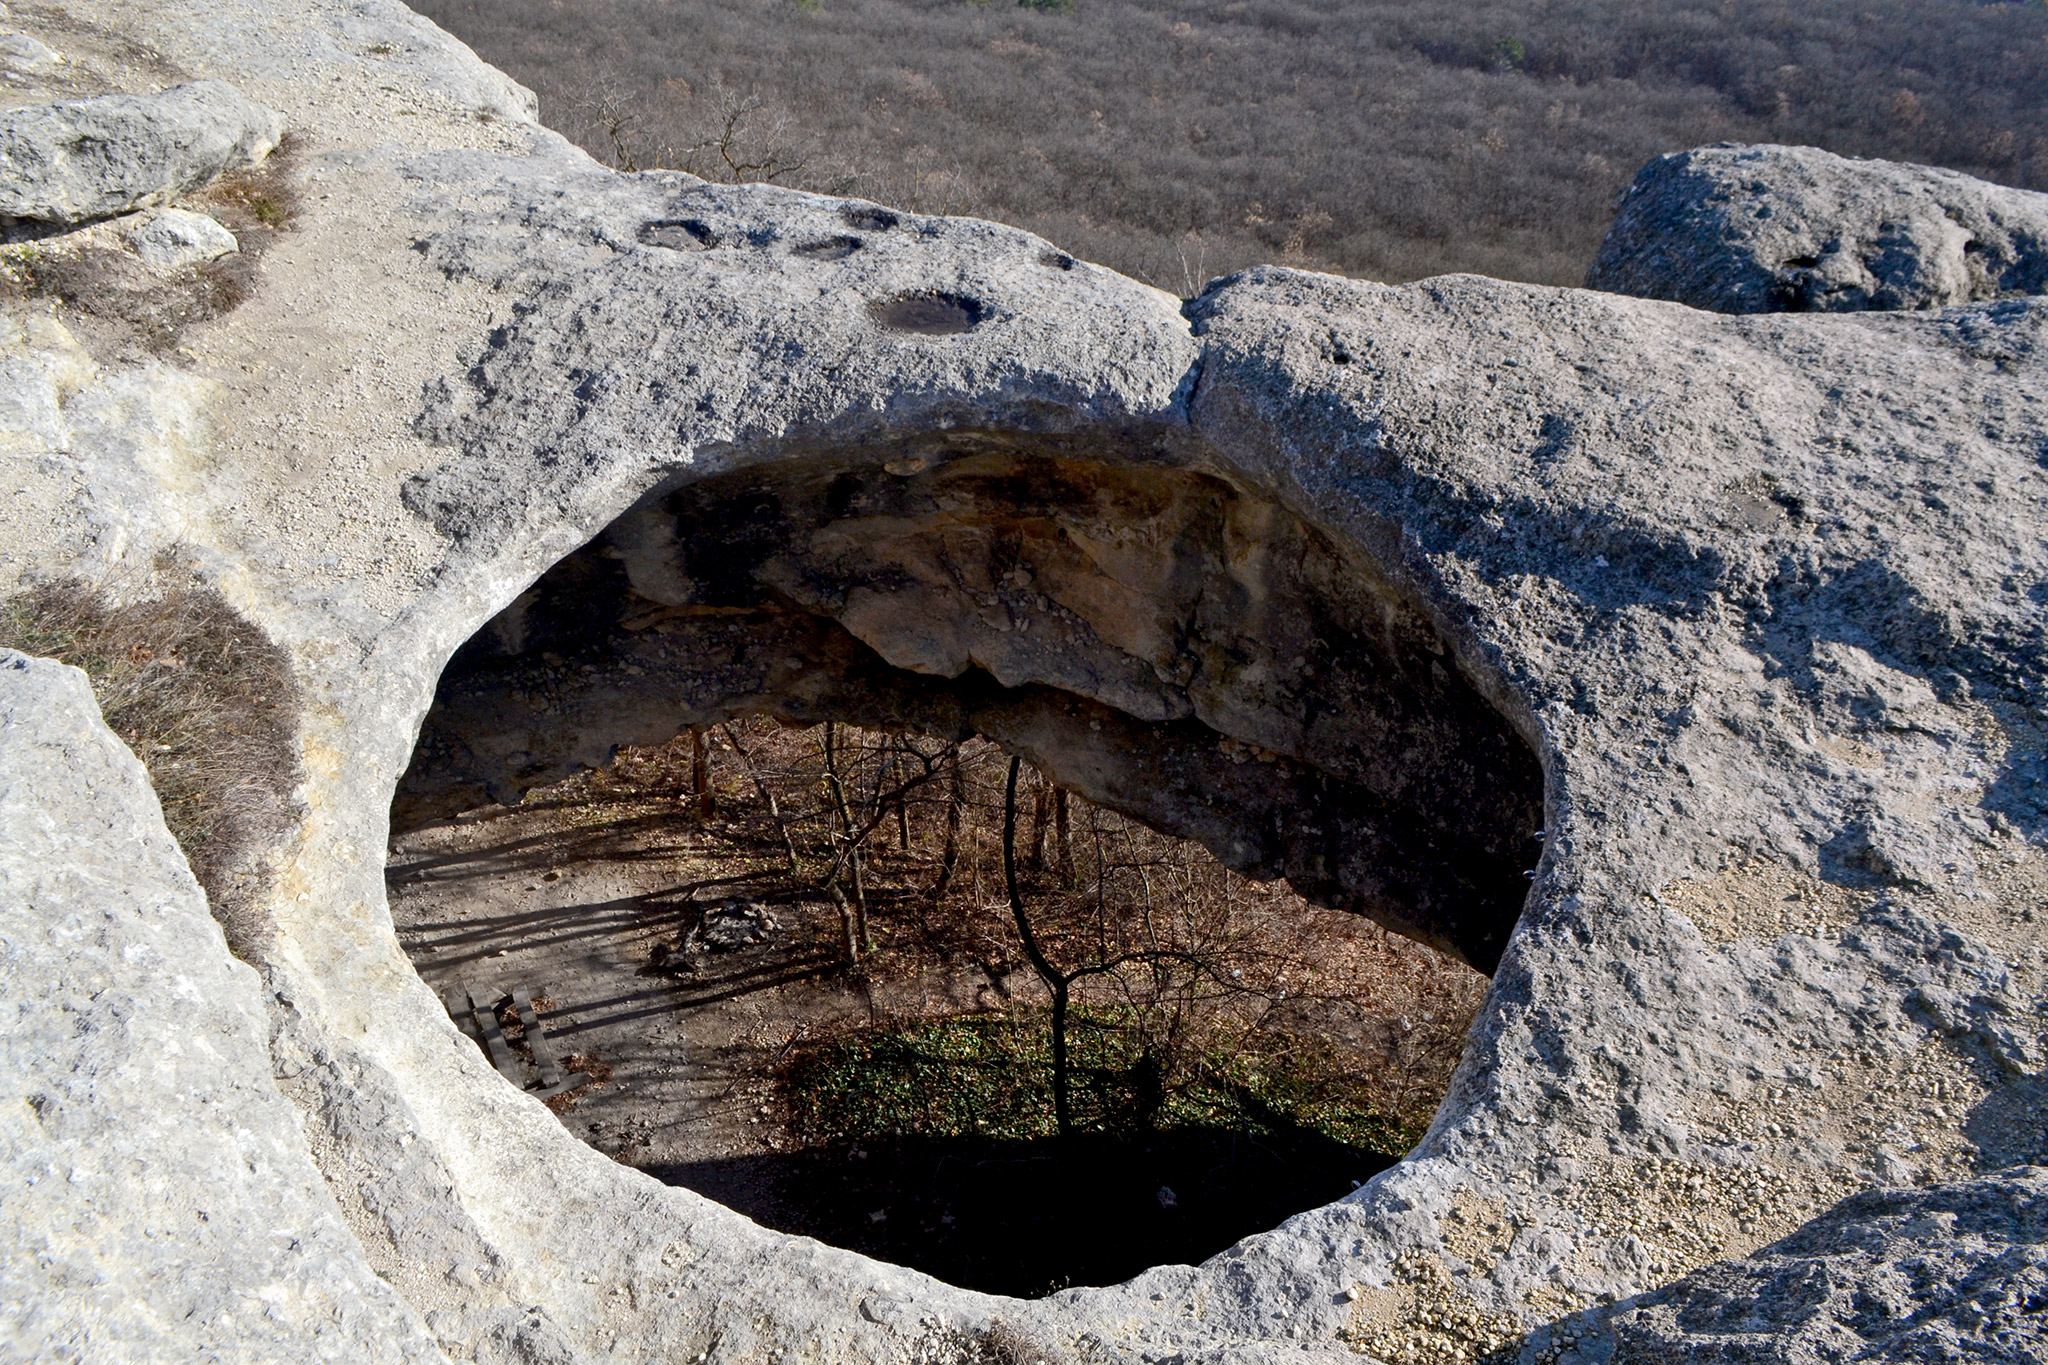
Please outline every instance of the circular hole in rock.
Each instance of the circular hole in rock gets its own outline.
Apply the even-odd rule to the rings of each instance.
[[[1278,506],[1213,476],[957,435],[696,481],[647,500],[547,573],[450,660],[393,809],[392,902],[402,941],[436,991],[480,993],[523,1086],[541,1082],[513,989],[521,985],[562,1063],[594,1078],[553,1100],[570,1130],[620,1159],[726,1202],[771,1227],[817,1237],[982,1289],[1020,1294],[1121,1280],[1157,1262],[1198,1260],[1372,1176],[1418,1135],[1442,1093],[1490,969],[1519,913],[1542,807],[1535,756],[1457,666],[1427,614],[1369,561]],[[1069,1133],[1061,1136],[1050,1073],[1051,997],[1015,922],[1006,863],[1043,956],[1069,980]]]
[[[664,220],[647,223],[640,230],[638,236],[642,244],[676,250],[693,250],[717,246],[718,238],[714,230],[699,219],[682,220]]]
[[[862,240],[857,237],[841,235],[805,244],[794,249],[791,254],[802,258],[827,261],[845,259],[863,246]]]
[[[931,336],[955,335],[966,332],[982,321],[986,315],[985,306],[976,299],[943,291],[903,295],[892,299],[877,301],[870,305],[870,313],[880,325],[891,330]]]
[[[900,218],[892,212],[872,206],[858,206],[842,209],[841,217],[849,226],[859,231],[876,232],[891,230],[899,224]]]

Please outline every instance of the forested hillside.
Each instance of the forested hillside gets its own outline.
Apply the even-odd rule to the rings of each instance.
[[[1274,260],[1392,281],[1460,269],[1540,282],[1578,283],[1608,221],[1614,196],[1651,154],[1721,140],[1804,142],[1842,153],[1945,165],[2008,184],[2048,190],[2048,7],[1935,0],[1041,0],[1035,5],[942,0],[413,0],[414,5],[541,94],[543,118],[607,161],[856,194],[920,210],[969,213],[1029,227],[1076,253],[1180,292],[1249,262]]]

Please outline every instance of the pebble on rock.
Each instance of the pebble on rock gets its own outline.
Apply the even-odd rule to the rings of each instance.
[[[146,263],[159,269],[170,270],[214,260],[239,251],[239,244],[231,231],[209,216],[180,209],[164,209],[131,236],[131,241],[137,253]]]

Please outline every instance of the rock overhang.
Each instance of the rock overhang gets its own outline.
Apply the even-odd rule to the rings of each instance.
[[[102,509],[196,538],[246,610],[295,652],[315,702],[306,720],[310,814],[274,907],[275,1055],[365,1246],[384,1245],[449,1343],[518,1335],[489,1315],[531,1304],[569,1352],[791,1349],[827,1359],[879,1357],[1005,1316],[1112,1352],[1177,1349],[1222,1360],[1400,1318],[1389,1339],[1451,1303],[1492,1328],[1655,1284],[1710,1252],[1579,1197],[1633,1200],[1670,1221],[1699,1217],[1696,1187],[1736,1202],[1727,1172],[1778,1171],[1764,1222],[1883,1174],[1836,1129],[1877,1105],[1908,1063],[1953,1047],[2023,1074],[2040,1068],[2039,977],[2015,973],[2028,932],[1997,910],[2033,893],[2038,735],[2043,303],[2026,299],[1909,317],[1723,319],[1676,306],[1458,277],[1394,289],[1269,268],[1219,283],[1188,308],[996,225],[924,218],[777,190],[609,174],[532,129],[523,151],[465,149],[475,129],[433,110],[446,151],[386,149],[330,109],[328,89],[208,35],[161,24],[163,49],[210,73],[248,73],[297,127],[341,130],[315,154],[330,222],[348,222],[385,277],[376,301],[402,324],[455,320],[439,350],[396,339],[381,462],[313,461],[340,498],[285,484],[269,495],[332,546],[401,537],[408,575],[324,575],[286,535],[180,481],[96,485]],[[376,863],[386,806],[446,658],[554,564],[646,498],[727,472],[844,451],[968,437],[1059,444],[1131,464],[1213,469],[1356,548],[1418,604],[1461,671],[1544,760],[1549,842],[1530,906],[1437,1124],[1415,1156],[1361,1192],[1197,1268],[1162,1267],[1126,1287],[1007,1305],[772,1233],[588,1154],[463,1050],[391,941]],[[199,342],[231,414],[277,413],[281,398],[222,360],[293,334],[260,296]],[[329,258],[281,261],[274,294],[367,287]],[[313,10],[291,16],[347,84],[366,62]],[[1740,916],[1785,886],[1814,917],[1760,933]],[[451,90],[489,84],[474,61],[447,44],[421,56]],[[944,330],[889,327],[891,301],[948,301]],[[1830,1087],[1820,1120],[1765,1097],[1804,1076]],[[214,469],[245,491],[261,476],[224,436]],[[357,380],[315,375],[317,399],[352,402]],[[420,43],[418,23],[394,7],[372,18]],[[316,449],[356,436],[306,428]],[[367,361],[373,336],[334,337]],[[1428,1327],[1438,1347],[1478,1339]]]
[[[522,792],[608,758],[623,743],[655,743],[750,712],[999,739],[1087,798],[1204,844],[1237,871],[1288,879],[1309,898],[1357,911],[1490,971],[1515,923],[1540,844],[1542,774],[1522,738],[1461,673],[1421,606],[1358,557],[1275,504],[1217,475],[1161,458],[1140,463],[1080,438],[954,431],[935,438],[768,463],[663,486],[524,591],[445,669],[395,812],[401,827]]]

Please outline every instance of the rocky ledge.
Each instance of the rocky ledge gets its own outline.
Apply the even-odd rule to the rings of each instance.
[[[0,524],[7,587],[80,574],[133,594],[170,550],[288,654],[301,694],[299,800],[243,896],[242,968],[205,924],[135,769],[88,712],[77,675],[11,658],[0,671],[0,866],[14,891],[1,984],[14,1024],[5,1296],[29,1356],[867,1361],[1031,1358],[1118,1361],[1418,1360],[1902,1355],[1929,1343],[1976,1358],[2039,1359],[2044,1032],[2044,602],[2048,602],[2048,305],[2021,270],[1959,294],[1862,292],[1859,312],[1795,312],[1733,264],[1701,287],[1640,263],[1656,217],[1626,209],[1596,283],[1632,293],[1743,300],[1735,316],[1652,299],[1452,277],[1393,287],[1272,268],[1217,281],[1187,305],[1002,226],[665,173],[613,174],[534,123],[532,98],[395,3],[81,0],[35,16],[11,104],[64,104],[222,80],[285,130],[257,180],[164,190],[182,212],[250,213],[233,255],[133,268],[137,215],[43,237],[17,258],[0,357],[9,493]],[[1493,967],[1495,981],[1434,1126],[1404,1163],[1208,1261],[1029,1303],[995,1299],[764,1228],[599,1156],[495,1074],[420,983],[394,939],[382,882],[389,816],[449,659],[482,631],[523,669],[523,611],[579,553],[610,566],[611,597],[679,620],[720,593],[782,592],[826,667],[777,670],[760,641],[662,637],[702,685],[686,703],[971,708],[1059,763],[1089,760],[1088,733],[960,691],[971,671],[1182,736],[1155,760],[1184,784],[1151,790],[1097,751],[1099,781],[1267,869],[1331,877],[1329,895]],[[513,744],[488,705],[437,713],[445,780],[509,788],[614,743],[619,706],[656,729],[684,715],[627,684],[626,659]],[[1208,746],[1257,749],[1345,796],[1342,840],[1305,853],[1203,812]],[[1832,187],[1798,200],[1801,240],[1864,240],[1829,204],[1893,195],[1919,172],[1761,150]],[[693,531],[751,486],[804,575],[765,551],[719,578]],[[1981,259],[2026,259],[2016,218],[1964,218]],[[1160,576],[1153,529],[1202,549],[1198,593]],[[993,570],[999,530],[1045,585],[1013,600]],[[1414,852],[1405,880],[1327,858],[1380,845]],[[960,528],[958,581],[930,572],[939,525]],[[1528,867],[1461,892],[1478,852]],[[1305,612],[1355,650],[1295,642]],[[1701,190],[1689,221],[1736,221]],[[1947,252],[1907,232],[1884,252]]]
[[[1844,158],[1807,147],[1719,145],[1655,158],[1633,180],[1587,279],[1587,286],[1732,313],[1924,309],[2048,292],[2048,195],[1994,185],[1945,169]]]

